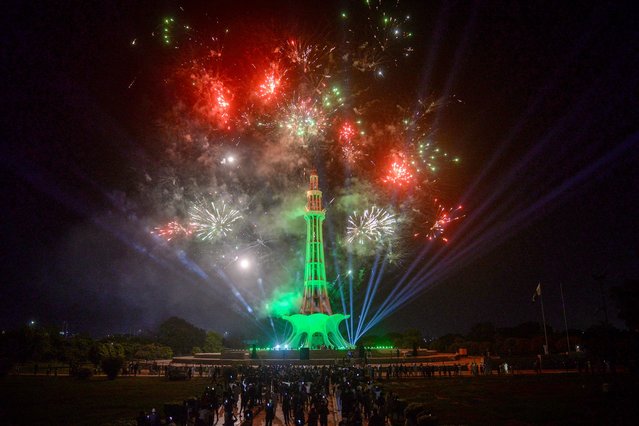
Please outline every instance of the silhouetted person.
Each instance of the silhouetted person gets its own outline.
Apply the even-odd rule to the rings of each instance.
[[[308,416],[308,426],[317,426],[318,424],[319,416],[317,411],[315,407],[313,405],[310,410]]]
[[[370,417],[368,423],[369,426],[383,426],[385,425],[384,418],[379,414],[377,409],[374,408]]]
[[[327,426],[328,424],[328,417],[329,413],[327,401],[323,401],[318,410],[318,411],[320,426]]]
[[[266,425],[264,426],[272,426],[272,423],[275,416],[275,405],[273,401],[269,400],[266,405],[265,408],[265,417]]]
[[[305,423],[304,418],[304,412],[302,404],[299,404],[295,412],[295,425],[298,426],[304,426]]]
[[[283,396],[282,404],[282,408],[284,419],[285,426],[288,426],[290,422],[290,418],[291,404],[290,397],[286,392]]]

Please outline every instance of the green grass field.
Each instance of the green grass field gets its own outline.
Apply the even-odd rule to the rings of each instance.
[[[577,425],[636,424],[638,405],[632,396],[638,385],[627,375],[621,375],[609,380],[610,392],[602,392],[603,378],[570,374],[550,374],[540,376],[536,375],[475,377],[437,377],[429,379],[414,378],[398,381],[385,382],[384,386],[391,389],[408,402],[414,401],[427,403],[441,425]],[[190,381],[168,381],[160,377],[121,377],[112,382],[100,377],[85,381],[67,377],[27,376],[10,376],[0,380],[0,425],[122,425],[134,418],[140,410],[162,409],[164,403],[184,400],[192,396],[200,395],[207,383],[205,379],[195,378]]]

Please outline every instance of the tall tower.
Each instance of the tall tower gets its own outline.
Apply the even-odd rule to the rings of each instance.
[[[321,347],[346,348],[351,345],[343,338],[339,330],[339,324],[350,316],[342,314],[333,314],[328,295],[328,287],[326,277],[325,262],[323,242],[323,223],[326,211],[322,207],[322,193],[319,189],[318,176],[316,170],[311,170],[309,188],[306,193],[307,200],[304,218],[306,222],[306,239],[304,285],[304,292],[299,314],[285,315],[281,317],[291,323],[292,331],[285,344],[292,348],[317,348]]]
[[[311,170],[310,183],[307,197],[306,212],[304,216],[306,223],[306,247],[304,281],[304,294],[300,314],[307,314],[322,313],[331,315],[332,311],[328,294],[327,287],[323,241],[323,222],[325,218],[325,211],[322,207],[322,193],[319,189],[318,176],[316,170]]]

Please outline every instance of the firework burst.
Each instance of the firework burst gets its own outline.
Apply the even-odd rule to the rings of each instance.
[[[314,139],[322,136],[328,125],[328,119],[324,113],[311,98],[298,99],[288,104],[285,109],[284,116],[280,123],[280,128],[284,129],[289,136],[303,146],[308,146],[309,142]]]
[[[289,61],[301,67],[303,73],[310,73],[322,68],[324,58],[336,48],[325,45],[307,43],[300,39],[291,39],[286,42],[285,49],[285,54]]]
[[[272,63],[265,75],[262,81],[258,86],[257,91],[257,95],[265,102],[269,102],[276,98],[281,92],[283,84],[284,73],[280,71],[279,67],[276,63]]]
[[[230,130],[231,110],[231,104],[233,96],[231,91],[219,76],[213,75],[205,71],[201,72],[192,72],[191,77],[192,85],[195,91],[196,97],[195,109],[199,112],[220,129]]]
[[[190,224],[194,234],[200,239],[206,241],[213,241],[219,238],[228,236],[233,230],[234,223],[243,218],[238,210],[228,207],[226,203],[222,202],[218,203],[217,205],[213,202],[200,201],[189,210]]]
[[[362,214],[355,212],[348,218],[347,233],[347,243],[351,243],[363,244],[371,242],[378,243],[387,240],[395,231],[397,220],[395,215],[383,209],[374,206],[370,209],[366,209]]]
[[[385,183],[392,185],[397,188],[406,188],[414,182],[414,173],[411,166],[403,159],[400,159],[393,162],[390,166],[382,180]]]
[[[155,227],[151,233],[159,236],[163,238],[167,241],[171,241],[173,239],[181,237],[188,237],[193,233],[189,225],[183,226],[179,222],[175,221],[171,221],[165,225]]]
[[[435,212],[434,219],[425,223],[426,230],[424,234],[429,241],[439,239],[447,244],[448,239],[445,235],[445,231],[450,224],[461,219],[466,216],[462,213],[463,208],[461,205],[451,208],[446,208],[440,204],[438,204]],[[415,236],[418,237],[421,233],[416,233]]]
[[[166,64],[152,63],[154,69],[176,70],[157,82],[168,92],[167,114],[161,115],[159,137],[165,140],[163,156],[139,186],[139,194],[154,205],[154,217],[183,218],[155,228],[152,233],[170,242],[189,237],[208,242],[204,244],[185,244],[185,250],[207,273],[217,267],[226,268],[249,256],[257,264],[269,295],[284,291],[282,283],[294,282],[293,275],[303,267],[297,252],[302,235],[298,235],[296,223],[303,223],[304,177],[311,166],[320,169],[326,205],[335,231],[326,235],[334,262],[327,262],[328,274],[335,276],[346,266],[360,272],[356,281],[361,284],[371,272],[370,261],[384,256],[386,274],[411,256],[425,239],[445,241],[451,223],[461,218],[460,209],[447,209],[432,201],[447,173],[431,178],[448,162],[455,162],[439,144],[432,112],[449,101],[407,99],[391,85],[395,81],[379,78],[391,74],[412,50],[409,15],[400,12],[398,2],[350,2],[339,23],[343,31],[323,30],[305,24],[299,32],[268,31],[249,22],[226,22],[210,19],[206,29],[191,29],[182,22],[199,22],[185,13],[164,20],[152,37],[168,48],[159,50]],[[422,240],[407,241],[418,230]],[[142,48],[142,38],[131,43]]]
[[[355,142],[355,138],[357,134],[357,129],[351,122],[344,122],[339,129],[338,136],[339,143],[341,147],[343,160],[350,164],[354,164],[357,160],[361,158],[362,154],[361,150],[357,146]]]

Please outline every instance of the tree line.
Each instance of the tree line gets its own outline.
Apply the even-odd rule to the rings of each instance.
[[[148,361],[162,359],[170,359],[176,355],[189,355],[195,352],[218,352],[222,350],[224,343],[222,336],[214,331],[205,331],[178,317],[171,317],[159,325],[157,330],[138,335],[116,334],[97,339],[85,334],[70,335],[55,327],[38,325],[31,323],[17,329],[1,332],[0,337],[0,375],[5,374],[15,366],[27,363],[60,363],[68,365],[70,373],[78,372],[82,365],[90,364],[106,372],[120,369],[126,362],[137,361]]]

